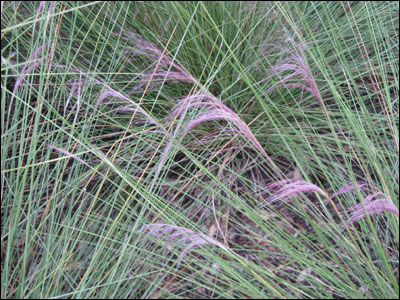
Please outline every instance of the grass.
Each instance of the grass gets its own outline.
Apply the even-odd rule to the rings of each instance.
[[[399,170],[398,108],[399,94],[399,7],[397,2],[42,2],[2,2],[1,177],[2,220],[1,239],[1,298],[234,298],[399,298]]]

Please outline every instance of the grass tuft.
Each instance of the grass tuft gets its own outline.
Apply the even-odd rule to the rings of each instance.
[[[399,298],[399,141],[399,2],[149,2],[1,1],[1,8],[1,190],[1,298],[164,298],[308,298]]]

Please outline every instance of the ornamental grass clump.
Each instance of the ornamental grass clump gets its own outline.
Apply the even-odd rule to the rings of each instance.
[[[85,1],[1,1],[1,139],[1,267],[1,298],[148,299],[272,298],[321,299],[399,298],[398,136],[399,62],[398,2],[322,2],[158,1]]]

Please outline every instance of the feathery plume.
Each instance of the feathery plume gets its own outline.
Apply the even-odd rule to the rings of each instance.
[[[26,76],[39,66],[42,62],[47,56],[46,54],[45,56],[37,60],[33,65],[29,66],[29,64],[25,65],[22,69],[21,71],[21,75],[17,78],[14,87],[12,95],[11,100],[12,101],[19,87],[23,82]],[[34,51],[32,53],[27,60],[27,61],[31,61],[35,59],[39,54],[44,46],[40,46]]]
[[[181,66],[173,59],[169,56],[165,54],[163,56],[163,51],[153,43],[145,40],[141,35],[135,33],[123,31],[123,37],[115,33],[113,35],[128,41],[134,46],[130,47],[131,53],[134,56],[139,55],[143,55],[155,61],[159,61],[158,66],[159,70],[155,73],[153,67],[143,74],[142,73],[142,78],[138,85],[133,88],[129,93],[130,94],[135,92],[144,87],[147,81],[151,79],[153,83],[160,84],[166,80],[172,80],[176,82],[182,81],[183,82],[190,82],[198,84],[198,81],[194,78]],[[163,79],[156,79],[161,78]]]
[[[353,183],[350,183],[345,185],[341,188],[335,193],[330,197],[333,198],[338,196],[347,192],[349,192],[353,190],[357,187],[360,190],[365,187],[369,187],[369,184],[365,182],[359,181],[357,181],[355,186]]]
[[[181,113],[183,117],[188,109],[194,107],[204,107],[207,109],[200,113],[186,125],[186,128],[182,135],[184,136],[194,127],[204,122],[223,120],[231,124],[236,126],[236,130],[252,142],[252,143],[264,156],[278,175],[283,179],[283,176],[272,160],[252,133],[247,125],[237,114],[215,97],[207,94],[197,94],[188,96],[180,100],[171,111],[169,118],[170,120],[176,117],[176,115]],[[164,150],[161,162],[166,154]],[[235,134],[235,129],[231,128],[231,129]],[[168,151],[169,147],[166,147],[166,151]]]
[[[322,189],[315,185],[311,183],[302,180],[298,180],[294,181],[289,179],[287,179],[276,182],[267,185],[267,190],[270,190],[273,194],[265,200],[269,204],[273,203],[279,200],[284,199],[299,193],[312,192],[317,193],[326,198],[330,197],[322,190]]]
[[[275,84],[266,91],[269,92],[282,85],[288,88],[292,87],[295,88],[300,88],[307,91],[313,95],[323,107],[323,103],[315,82],[305,59],[303,56],[303,47],[301,44],[297,44],[292,38],[289,38],[289,41],[293,44],[295,49],[297,52],[290,55],[288,58],[283,60],[282,63],[272,68],[270,71],[271,75],[287,71],[292,71],[291,73],[282,78]],[[293,79],[301,79],[305,83],[286,82]]]
[[[377,192],[368,196],[360,203],[347,209],[349,211],[353,211],[352,216],[348,219],[347,224],[355,223],[354,222],[369,215],[380,213],[385,211],[390,212],[398,216],[399,216],[399,211],[395,204],[392,201],[385,197],[372,201],[372,199],[380,195],[384,196],[383,192]]]
[[[109,97],[115,97],[125,101],[126,102],[135,106],[137,108],[132,111],[138,110],[137,111],[146,117],[150,123],[157,125],[157,122],[145,111],[136,103],[127,97],[108,86],[106,86],[107,90],[101,94],[97,100],[95,106],[95,110],[100,105],[103,100]],[[128,111],[128,110],[125,105],[124,109],[122,110]]]
[[[145,232],[145,236],[152,236],[158,238],[167,237],[165,247],[174,247],[181,246],[185,247],[181,253],[178,259],[177,264],[177,268],[178,268],[182,260],[187,253],[191,248],[196,247],[200,245],[211,244],[216,246],[224,250],[228,250],[225,246],[206,235],[202,233],[197,233],[187,228],[173,225],[165,224],[156,223],[144,225],[138,232]],[[167,250],[164,248],[164,252]]]

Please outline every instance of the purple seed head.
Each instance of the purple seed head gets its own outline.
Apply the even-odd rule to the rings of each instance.
[[[330,197],[333,198],[345,193],[352,191],[357,187],[360,190],[365,187],[369,187],[369,184],[365,182],[359,181],[358,180],[354,186],[353,183],[350,183],[345,185],[341,188],[335,193]]]
[[[269,204],[273,203],[279,200],[285,199],[299,193],[313,192],[317,193],[326,198],[328,198],[328,196],[322,189],[315,185],[311,183],[301,180],[297,180],[295,181],[288,179],[275,182],[267,185],[267,189],[273,194],[265,200]]]
[[[39,66],[46,57],[47,59],[47,55],[43,56],[45,57],[40,58],[32,65],[29,63],[24,66],[21,71],[21,75],[18,77],[16,79],[11,100],[12,101],[19,87],[23,82],[26,76]],[[46,44],[44,45],[39,47],[34,51],[32,53],[27,60],[29,62],[37,58],[37,56],[41,53],[42,49]]]
[[[204,107],[206,110],[198,115],[187,124],[183,136],[187,134],[194,127],[204,122],[211,121],[216,121],[223,120],[236,127],[236,130],[230,127],[234,134],[236,134],[235,130],[251,141],[254,146],[262,153],[279,176],[283,179],[283,177],[279,170],[260,144],[244,121],[233,111],[214,96],[205,94],[199,94],[186,97],[179,101],[177,105],[172,109],[169,118],[170,120],[176,117],[179,113],[184,114],[189,108],[196,107]],[[203,100],[208,100],[204,102]]]
[[[305,58],[303,55],[303,45],[297,43],[291,38],[289,38],[289,42],[291,42],[296,50],[298,50],[296,53],[292,53],[288,58],[282,61],[282,63],[277,65],[270,70],[270,74],[277,74],[286,71],[292,71],[280,80],[275,84],[269,88],[267,92],[270,92],[278,87],[282,85],[288,88],[292,87],[295,88],[300,88],[307,91],[313,95],[323,107],[323,103],[315,82],[308,66]],[[296,78],[303,81],[305,83],[287,82],[287,81],[296,79]]]
[[[211,244],[216,246],[224,250],[228,250],[225,246],[206,235],[202,233],[198,234],[188,228],[175,226],[176,225],[163,224],[156,223],[152,224],[144,225],[138,232],[144,232],[146,236],[152,236],[158,238],[166,237],[165,246],[174,247],[185,247],[181,253],[178,259],[177,264],[177,268],[178,268],[182,260],[189,250],[200,245],[204,245]],[[164,248],[164,255],[166,255],[166,248]]]
[[[355,222],[356,221],[369,215],[380,213],[386,211],[394,214],[399,217],[399,211],[395,204],[390,200],[386,198],[382,198],[371,202],[371,200],[366,198],[363,202],[363,205],[358,205],[354,206],[355,210],[349,219],[348,218],[347,224],[350,224]]]

